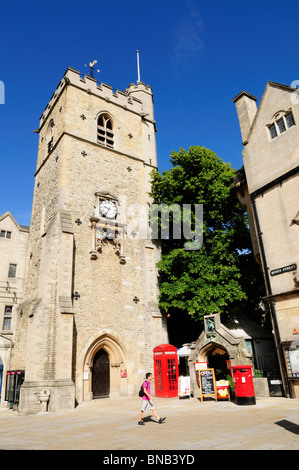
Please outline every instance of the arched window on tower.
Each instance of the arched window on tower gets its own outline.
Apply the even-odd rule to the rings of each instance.
[[[113,149],[114,141],[113,122],[109,115],[105,114],[103,114],[99,116],[97,126],[97,142]]]

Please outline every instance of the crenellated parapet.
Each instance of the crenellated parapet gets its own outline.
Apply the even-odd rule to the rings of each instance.
[[[47,120],[49,114],[58,100],[66,86],[71,85],[83,90],[87,93],[98,97],[108,102],[121,107],[129,111],[139,114],[141,118],[150,121],[154,121],[153,110],[153,97],[151,85],[146,85],[142,82],[134,83],[129,84],[128,88],[124,91],[117,90],[111,86],[104,83],[100,83],[94,78],[88,75],[83,75],[78,71],[72,68],[68,68],[58,85],[50,100],[40,118],[40,129]]]

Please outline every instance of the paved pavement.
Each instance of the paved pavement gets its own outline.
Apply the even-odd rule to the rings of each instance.
[[[101,450],[120,451],[157,450],[180,451],[180,455],[187,450],[195,453],[199,450],[299,450],[299,400],[278,397],[268,398],[257,398],[256,405],[242,406],[226,401],[205,400],[201,402],[196,398],[156,398],[154,402],[159,415],[168,419],[162,424],[158,424],[149,412],[144,414],[145,426],[137,426],[140,400],[137,396],[117,399],[101,399],[82,404],[70,411],[55,413],[42,413],[34,415],[20,415],[14,410],[0,409],[0,450]]]

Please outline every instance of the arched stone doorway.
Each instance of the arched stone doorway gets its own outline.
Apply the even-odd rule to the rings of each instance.
[[[228,352],[224,346],[212,342],[202,349],[201,353],[201,357],[203,361],[207,362],[207,368],[214,368],[215,376],[216,380],[226,380],[227,375],[230,374],[229,365],[230,357]]]
[[[121,378],[121,369],[126,369],[126,357],[125,352],[118,335],[109,330],[103,330],[99,335],[91,337],[83,349],[81,355],[82,372],[78,377],[78,401],[89,401],[96,398],[126,396],[128,393],[128,387],[127,378]],[[100,384],[101,381],[105,383]]]

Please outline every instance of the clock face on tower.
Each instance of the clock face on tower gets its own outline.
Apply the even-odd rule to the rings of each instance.
[[[114,219],[116,217],[117,211],[116,205],[113,201],[109,200],[105,200],[101,202],[99,207],[100,213],[103,217],[110,219]]]

